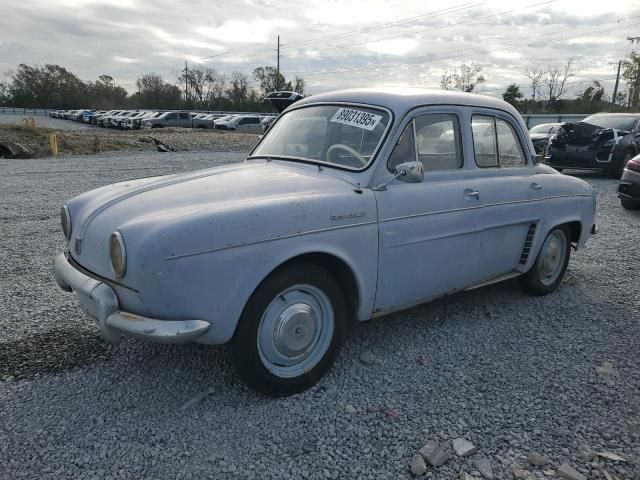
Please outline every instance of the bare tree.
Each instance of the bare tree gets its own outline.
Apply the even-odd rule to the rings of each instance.
[[[562,67],[548,65],[543,82],[545,89],[546,99],[549,103],[553,104],[565,94],[567,93],[567,81],[575,75],[572,70],[572,58]]]
[[[545,72],[541,69],[531,66],[525,67],[524,75],[529,78],[532,91],[532,99],[535,103],[536,98],[540,92],[540,89],[542,85]]]
[[[485,77],[480,73],[482,69],[480,66],[474,63],[466,64],[462,63],[458,69],[455,69],[451,72],[445,71],[441,78],[441,88],[445,90],[458,90],[466,92],[472,92],[477,86],[486,82]]]

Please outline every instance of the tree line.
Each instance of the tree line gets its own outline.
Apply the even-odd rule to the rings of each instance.
[[[202,66],[186,67],[174,82],[167,81],[159,74],[151,72],[141,75],[136,82],[137,91],[131,94],[115,82],[114,78],[108,75],[101,75],[94,81],[85,81],[62,66],[48,64],[43,66],[20,64],[16,69],[6,73],[7,81],[0,83],[0,104],[18,107],[61,109],[84,108],[107,109],[119,108],[260,111],[270,111],[271,107],[263,102],[264,95],[277,90],[290,90],[304,94],[305,81],[298,77],[288,81],[275,68],[268,66],[256,68],[251,76],[241,72],[234,72],[227,76],[212,67]]]

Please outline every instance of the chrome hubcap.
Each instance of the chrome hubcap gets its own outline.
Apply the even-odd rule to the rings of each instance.
[[[567,244],[566,237],[563,231],[559,230],[555,230],[548,236],[543,245],[540,255],[539,268],[540,280],[545,285],[550,285],[556,281],[563,267],[566,255]]]
[[[285,309],[277,320],[274,330],[274,341],[276,349],[282,354],[288,357],[293,357],[299,355],[308,349],[315,337],[317,324],[318,323],[313,310],[309,305],[302,303],[296,303]]]
[[[331,302],[324,292],[315,286],[298,284],[280,293],[268,306],[263,315],[259,326],[257,344],[260,357],[266,368],[275,375],[286,378],[299,376],[314,367],[323,357],[331,344],[334,328],[334,315]]]

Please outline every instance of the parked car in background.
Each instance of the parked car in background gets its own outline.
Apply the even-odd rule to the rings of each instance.
[[[590,184],[534,162],[535,152],[520,114],[507,102],[486,96],[435,90],[356,89],[318,94],[298,101],[278,117],[244,162],[185,174],[134,180],[99,188],[69,200],[60,210],[67,251],[54,258],[55,279],[62,289],[75,292],[82,308],[97,321],[103,337],[117,343],[123,334],[163,343],[231,344],[231,357],[240,376],[253,387],[271,395],[288,395],[311,387],[329,369],[341,348],[350,319],[363,321],[449,294],[519,276],[524,291],[537,296],[552,293],[562,281],[573,248],[580,251],[595,229],[596,196]],[[493,151],[474,132],[493,131]],[[441,135],[453,131],[448,150],[440,149]],[[494,133],[504,127],[504,136]]]
[[[133,113],[133,112],[125,110],[116,114],[108,116],[105,123],[108,128],[119,128],[120,122],[122,120]]]
[[[262,133],[264,133],[268,130],[275,120],[276,120],[277,116],[273,115],[275,116],[265,116],[261,121],[261,125]]]
[[[640,155],[637,155],[626,163],[620,182],[618,186],[617,193],[623,207],[627,209],[640,209]]]
[[[156,117],[142,120],[142,128],[154,128],[177,127],[181,127],[190,128],[192,125],[192,120],[190,112],[186,111],[174,112],[166,112]]]
[[[579,123],[563,123],[559,128],[557,133],[550,138],[544,159],[545,163],[561,171],[566,168],[579,169],[596,169],[604,171],[613,178],[620,178],[625,164],[640,151],[640,114],[606,113],[591,115]]]
[[[201,128],[199,129],[208,128],[213,128],[214,124],[215,114],[202,114],[193,118],[192,124],[193,128]]]
[[[261,120],[258,115],[236,115],[227,120],[221,119],[215,122],[215,129],[226,130],[240,131],[246,133],[262,133]]]
[[[552,135],[556,134],[561,123],[545,123],[534,126],[529,129],[529,134],[535,149],[537,155],[543,156],[545,147],[546,147]]]
[[[151,116],[155,112],[135,112],[134,114],[124,119],[121,123],[121,128],[123,129],[130,130],[139,129],[141,124],[142,120]]]
[[[111,110],[102,115],[96,117],[96,124],[101,127],[105,127],[105,128],[109,126],[110,118],[123,112],[122,110]]]

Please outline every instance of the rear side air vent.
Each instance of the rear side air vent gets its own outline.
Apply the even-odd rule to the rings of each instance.
[[[536,230],[536,224],[532,223],[529,227],[523,249],[521,255],[519,263],[524,265],[527,261],[532,245]]]

